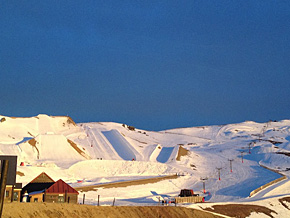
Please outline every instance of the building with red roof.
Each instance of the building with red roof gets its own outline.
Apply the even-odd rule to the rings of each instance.
[[[62,180],[60,179],[47,189],[45,193],[45,202],[54,202],[65,203],[63,202],[77,203],[79,193],[77,191]]]
[[[23,186],[22,193],[23,197],[25,196],[24,200],[22,201],[26,201],[25,197],[26,198],[28,197],[27,201],[30,202],[40,202],[63,203],[77,203],[78,201],[78,195],[79,193],[73,188],[62,180],[60,179],[56,182],[52,179],[45,173],[43,172],[24,187]]]

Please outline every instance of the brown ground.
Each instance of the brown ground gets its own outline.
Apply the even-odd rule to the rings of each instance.
[[[28,142],[31,146],[36,147],[36,141],[33,137],[33,139],[30,139]]]
[[[64,218],[68,217],[79,218],[95,218],[93,217],[103,218],[107,217],[114,218],[116,217],[121,218],[128,218],[132,217],[136,218],[140,217],[145,218],[149,218],[153,217],[160,218],[188,218],[186,217],[195,218],[213,218],[218,216],[209,213],[182,207],[150,206],[152,207],[144,206],[119,206],[115,207],[109,206],[102,206],[100,207],[88,205],[67,204],[41,203],[15,203],[8,203],[4,204],[3,212],[2,217],[5,218],[57,218],[59,217]]]
[[[171,176],[166,176],[154,178],[145,179],[135,180],[126,181],[122,182],[117,182],[104,184],[94,185],[93,186],[77,187],[73,188],[76,189],[78,191],[86,191],[84,192],[91,191],[96,191],[96,188],[101,188],[99,187],[106,188],[110,188],[125,187],[135,185],[141,185],[151,183],[155,183],[164,180],[171,179],[175,179],[179,177],[176,175],[169,175]]]
[[[20,171],[16,171],[16,175],[22,176],[26,176],[25,175],[24,173]]]
[[[74,124],[72,125],[76,126],[76,124],[72,119],[71,117],[67,116],[68,120],[67,121],[68,124]]]
[[[32,117],[10,117],[11,119],[15,119],[22,118],[20,119],[27,118],[35,118],[40,119],[38,117],[34,116]]]
[[[188,155],[189,151],[181,146],[179,146],[178,154],[176,160],[179,161],[180,161],[181,156],[185,156]]]
[[[92,159],[88,156],[87,156],[85,152],[84,152],[80,149],[78,147],[74,142],[68,139],[67,140],[68,142],[79,154],[87,159]]]
[[[33,137],[36,137],[33,135],[29,132],[27,133]]]
[[[259,213],[263,213],[267,215],[272,218],[274,217],[270,214],[273,213],[277,214],[276,212],[268,208],[262,206],[254,205],[233,204],[228,204],[226,205],[215,205],[211,207],[213,208],[205,208],[205,210],[233,217],[243,218],[247,217],[253,212]]]
[[[284,203],[286,202],[290,203],[290,197],[286,197],[279,199],[279,201],[286,209],[290,210],[290,208]]]
[[[39,151],[37,147],[36,146],[36,141],[33,137],[33,139],[31,139],[27,142],[33,147],[36,148],[37,152],[37,159],[39,159]]]
[[[287,156],[290,157],[290,152],[275,152],[278,154],[282,154]]]

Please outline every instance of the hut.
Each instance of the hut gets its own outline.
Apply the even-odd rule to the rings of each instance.
[[[78,201],[78,195],[79,193],[77,191],[62,180],[60,179],[47,189],[45,193],[45,202],[52,202],[65,203],[63,202],[72,203],[77,203]]]

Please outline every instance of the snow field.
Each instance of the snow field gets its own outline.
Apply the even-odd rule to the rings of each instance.
[[[288,196],[290,188],[289,180],[276,184],[259,193],[253,198],[248,198],[249,193],[257,187],[275,179],[281,176],[259,166],[259,163],[271,168],[279,170],[289,177],[289,157],[275,152],[290,152],[290,120],[276,122],[258,123],[246,121],[242,123],[219,126],[198,127],[167,130],[158,132],[139,130],[132,131],[120,124],[112,123],[94,123],[80,124],[76,127],[67,123],[67,117],[49,117],[45,115],[40,115],[32,118],[19,118],[15,119],[6,117],[6,121],[0,123],[0,154],[19,155],[19,161],[24,161],[26,165],[17,169],[25,174],[25,177],[17,176],[17,182],[28,182],[40,173],[44,171],[54,179],[62,178],[73,186],[86,185],[156,176],[177,173],[183,175],[176,179],[150,184],[120,188],[102,189],[85,193],[88,200],[94,205],[99,193],[106,204],[110,204],[115,196],[117,205],[155,204],[158,195],[165,197],[178,196],[180,189],[186,188],[205,196],[210,202],[232,202],[259,203],[264,204],[274,209],[268,202],[278,202],[276,207],[284,213],[277,199],[284,196]],[[93,160],[85,160],[66,140],[71,139],[80,150],[86,153]],[[175,161],[179,145],[190,151],[189,155],[181,157],[181,161]],[[29,137],[35,139],[37,149],[24,140]],[[203,186],[201,178],[206,178],[206,194],[202,194]],[[217,168],[221,168],[221,181],[218,180],[218,172]],[[229,160],[233,160],[232,165],[233,172],[231,174]],[[251,154],[248,153],[248,144],[256,142],[250,146]],[[241,162],[241,150],[243,153],[244,163]],[[83,184],[76,184],[79,179],[83,180]],[[136,157],[137,161],[132,161],[132,156]],[[19,131],[15,131],[16,127],[19,127]]]

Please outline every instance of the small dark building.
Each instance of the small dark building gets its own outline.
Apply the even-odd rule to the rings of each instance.
[[[20,201],[20,194],[22,186],[22,183],[16,183],[16,176],[17,160],[17,156],[8,156],[0,155],[0,161],[1,159],[0,166],[3,164],[1,162],[4,160],[8,160],[8,167],[7,180],[5,194],[5,201]],[[1,169],[0,171],[0,177],[1,175]]]
[[[41,202],[62,203],[66,202],[69,203],[77,203],[78,201],[78,192],[62,180],[61,179],[56,182],[50,178],[47,174],[43,172],[33,180],[24,187],[23,187],[22,191],[23,201],[26,201],[25,197],[28,197],[27,201],[30,202]]]

